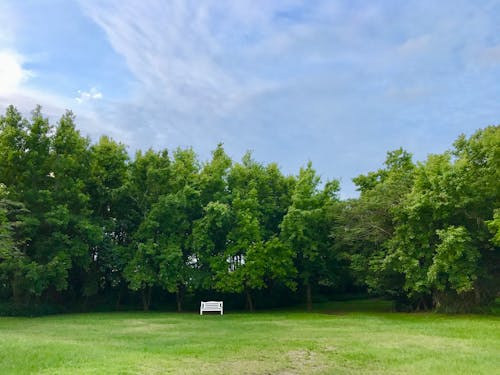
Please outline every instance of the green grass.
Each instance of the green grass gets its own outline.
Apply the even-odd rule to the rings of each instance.
[[[493,315],[471,315],[407,314],[387,312],[391,305],[378,301],[358,301],[321,304],[316,312],[282,311],[252,313],[228,313],[224,316],[168,313],[99,313],[52,316],[37,318],[0,318],[0,370],[1,374],[187,374],[376,374],[500,374],[500,317]]]

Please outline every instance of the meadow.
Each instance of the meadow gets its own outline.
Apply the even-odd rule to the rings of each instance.
[[[499,314],[481,315],[445,315],[433,313],[390,313],[390,304],[383,301],[329,302],[315,306],[315,311],[309,313],[298,310],[281,310],[251,313],[226,311],[225,315],[200,315],[193,313],[136,312],[71,314],[29,318],[0,317],[0,368],[2,374],[491,374],[500,373],[500,318]]]

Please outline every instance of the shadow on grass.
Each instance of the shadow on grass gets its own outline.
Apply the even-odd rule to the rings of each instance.
[[[394,305],[393,301],[380,298],[372,298],[368,299],[364,299],[343,301],[332,301],[315,304],[313,311],[316,312],[330,314],[362,313],[386,313],[394,311]]]

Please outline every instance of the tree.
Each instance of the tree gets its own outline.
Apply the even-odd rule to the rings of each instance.
[[[360,285],[366,285],[371,292],[406,300],[406,293],[404,289],[404,279],[401,274],[394,269],[388,256],[388,245],[394,235],[396,224],[396,218],[403,202],[413,186],[414,180],[415,166],[412,160],[412,155],[400,148],[387,153],[384,168],[366,175],[361,175],[353,179],[360,192],[360,198],[343,201],[335,215],[336,223],[333,228],[332,235],[335,240],[334,247],[350,264],[350,268],[356,282]]]
[[[143,299],[145,311],[149,308],[151,292],[151,288],[156,285],[176,294],[178,311],[182,310],[182,301],[190,279],[190,261],[192,253],[191,244],[191,235],[193,222],[201,216],[201,206],[199,198],[199,193],[196,187],[199,165],[195,153],[190,149],[185,150],[177,149],[174,153],[173,162],[169,163],[169,177],[165,187],[149,186],[160,192],[155,201],[150,200],[151,204],[150,208],[146,213],[134,237],[138,246],[138,250],[127,269],[127,274],[133,289],[143,288]],[[142,267],[142,263],[146,263],[148,267]],[[165,176],[158,175],[159,180]]]
[[[33,112],[30,122],[23,120],[15,109],[9,107],[6,117],[2,118],[1,147],[8,157],[1,163],[1,179],[5,181],[12,200],[21,202],[29,212],[18,235],[26,240],[20,242],[18,247],[24,261],[18,264],[20,268],[14,274],[12,283],[15,287],[14,300],[19,301],[29,301],[31,297],[38,297],[45,293],[55,295],[68,287],[69,272],[74,266],[84,268],[89,262],[88,242],[95,236],[95,229],[90,222],[90,213],[86,188],[88,164],[88,140],[80,136],[74,125],[74,117],[69,111],[63,116],[54,130],[42,113],[38,106]]]
[[[68,111],[61,118],[55,130],[52,141],[52,158],[50,175],[52,182],[52,207],[46,211],[52,232],[45,245],[50,248],[54,255],[62,259],[67,258],[71,269],[73,291],[77,296],[88,295],[90,290],[89,286],[94,284],[86,274],[92,274],[91,266],[95,256],[93,249],[101,240],[101,231],[99,227],[92,219],[92,213],[90,199],[89,188],[91,165],[90,140],[81,136],[74,123],[75,116]]]
[[[151,149],[144,153],[138,151],[128,169],[127,184],[124,188],[129,205],[128,210],[128,227],[131,234],[130,242],[125,247],[122,255],[125,260],[124,276],[129,283],[129,288],[135,291],[141,290],[144,310],[148,310],[151,302],[152,287],[157,284],[156,245],[151,241],[145,241],[138,232],[146,219],[152,207],[162,195],[167,194],[171,188],[171,170],[170,161],[167,150],[155,152]]]
[[[286,180],[273,165],[265,167],[252,159],[248,152],[243,158],[242,163],[234,164],[227,177],[227,190],[230,195],[218,195],[230,199],[230,205],[219,202],[212,202],[207,205],[204,216],[199,222],[195,231],[195,244],[198,249],[200,264],[209,263],[215,279],[214,288],[220,291],[245,294],[248,308],[254,310],[254,301],[252,295],[254,291],[267,288],[273,283],[280,282],[291,288],[295,286],[293,279],[295,273],[292,250],[282,244],[277,237],[278,225],[286,208],[282,207],[288,187]],[[213,216],[216,212],[223,220],[216,220]]]
[[[283,241],[296,253],[296,266],[299,278],[306,292],[307,309],[312,310],[312,287],[318,283],[329,283],[332,279],[329,269],[332,247],[330,240],[331,223],[327,220],[329,211],[333,202],[337,200],[336,194],[339,188],[338,180],[326,182],[323,189],[319,188],[320,180],[309,161],[307,168],[301,168],[292,196],[292,203],[283,219],[281,226]]]
[[[227,292],[245,293],[247,298],[248,308],[253,312],[253,302],[250,294],[252,289],[263,288],[263,284],[262,275],[259,269],[254,269],[255,262],[248,263],[248,255],[259,251],[262,244],[259,221],[257,216],[258,210],[258,203],[256,197],[256,190],[252,189],[244,198],[238,195],[233,199],[232,206],[232,222],[231,229],[227,235],[227,241],[225,250],[218,259],[219,263],[214,263],[215,267],[215,277],[217,281],[215,287],[219,290]]]
[[[100,290],[113,289],[118,289],[116,304],[119,305],[121,299],[123,287],[123,271],[128,260],[125,249],[129,246],[132,240],[132,226],[133,220],[130,216],[130,210],[134,206],[127,191],[128,183],[128,163],[129,159],[125,146],[114,141],[106,136],[102,136],[97,143],[90,147],[90,166],[88,188],[90,199],[89,203],[92,211],[92,222],[100,228],[99,238],[92,248],[91,261],[84,285],[84,293],[87,298]]]
[[[487,304],[492,301],[498,290],[499,270],[499,253],[486,224],[494,219],[494,210],[499,206],[499,192],[498,187],[500,164],[499,148],[500,144],[500,127],[489,127],[476,133],[467,140],[463,135],[456,141],[454,150],[440,155],[431,155],[425,163],[420,164],[416,171],[414,187],[408,196],[400,212],[394,237],[391,241],[388,259],[394,269],[404,275],[404,287],[409,296],[424,295],[432,296],[432,304],[438,309],[448,311],[469,311],[475,307]]]
[[[11,276],[10,285],[12,286],[14,302],[18,304],[28,303],[33,296],[39,296],[52,284],[57,283],[59,273],[55,269],[60,262],[45,255],[39,245],[41,239],[46,237],[46,231],[42,224],[46,223],[44,215],[46,211],[51,205],[50,176],[51,166],[50,147],[51,143],[50,134],[52,129],[47,119],[43,118],[40,106],[33,111],[31,121],[24,120],[16,109],[11,106],[6,111],[6,115],[0,119],[1,126],[0,141],[0,153],[6,157],[0,158],[0,180],[4,183],[9,194],[9,200],[22,203],[30,211],[30,215],[25,217],[24,224],[15,235],[19,238],[17,249],[18,253],[17,262],[11,263]]]
[[[153,285],[157,285],[176,295],[177,309],[180,313],[182,309],[182,304],[185,292],[190,285],[193,270],[191,266],[192,255],[191,240],[192,224],[196,215],[199,193],[188,185],[180,191],[162,196],[152,208],[146,219],[141,225],[137,234],[142,249],[139,253],[144,260],[144,251],[148,256],[147,280]]]
[[[0,289],[1,295],[16,296],[20,296],[17,292],[18,285],[16,283],[20,278],[26,267],[26,258],[20,250],[20,246],[24,244],[25,239],[19,237],[19,231],[22,227],[26,217],[27,211],[21,203],[9,200],[9,194],[4,184],[0,184]]]

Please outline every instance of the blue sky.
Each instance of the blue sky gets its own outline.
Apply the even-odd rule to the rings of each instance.
[[[76,114],[78,127],[93,140],[104,133],[128,145],[130,151],[152,147],[156,149],[192,146],[205,161],[218,142],[223,142],[229,154],[238,160],[246,150],[252,150],[256,159],[263,162],[277,162],[285,173],[296,173],[309,159],[324,179],[340,178],[343,198],[357,195],[350,178],[381,167],[387,151],[402,147],[423,161],[428,154],[445,151],[460,133],[470,134],[479,128],[500,122],[500,1],[339,1],[325,0],[229,1],[39,0],[1,0],[0,8],[0,111],[12,103],[27,115],[37,103],[42,105],[46,114],[56,120],[68,107]]]

